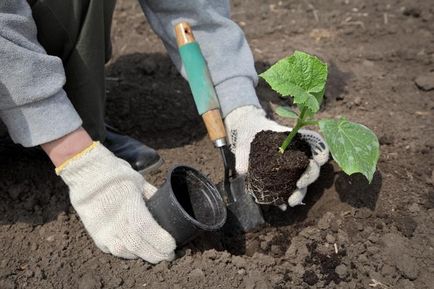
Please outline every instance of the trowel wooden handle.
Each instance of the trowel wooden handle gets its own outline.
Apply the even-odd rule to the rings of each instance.
[[[214,109],[209,111],[208,111],[202,115],[203,120],[207,129],[210,140],[214,142],[216,146],[220,146],[216,143],[218,140],[224,141],[226,137],[226,132],[219,109]]]
[[[202,117],[208,132],[210,138],[218,148],[226,144],[226,133],[220,112],[220,107],[212,80],[205,60],[202,53],[199,45],[195,40],[192,30],[189,24],[185,22],[181,22],[175,26],[176,37],[180,55],[182,60],[193,96],[198,112]]]

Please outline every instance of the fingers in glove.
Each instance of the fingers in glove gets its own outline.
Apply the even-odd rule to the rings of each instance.
[[[165,260],[170,261],[174,259],[174,247],[172,251],[163,252],[159,251],[152,246],[148,241],[150,240],[141,234],[137,232],[135,232],[126,237],[125,244],[126,242],[126,247],[130,252],[144,260],[151,263],[155,264]]]
[[[304,188],[308,186],[317,180],[319,176],[320,171],[320,167],[316,161],[312,159],[311,159],[305,171],[299,179],[295,185],[299,188]]]
[[[304,203],[302,202],[307,192],[307,187],[303,187],[305,188],[300,188],[296,189],[288,199],[288,202],[289,206],[293,207],[299,205],[304,205]]]
[[[312,151],[313,158],[319,165],[320,166],[324,165],[328,160],[329,158],[329,149],[324,140],[318,133],[310,130],[303,130],[303,129],[299,131],[302,135],[302,139],[306,141],[310,146]]]
[[[137,259],[138,257],[129,251],[120,241],[121,240],[117,240],[111,245],[110,252],[110,253],[118,257],[124,258],[127,259]]]
[[[157,223],[143,202],[144,209],[139,212],[139,215],[133,217],[136,219],[129,223],[135,228],[133,230],[139,233],[140,236],[145,236],[147,242],[158,251],[164,254],[167,254],[175,250],[176,246],[176,242],[172,236]]]

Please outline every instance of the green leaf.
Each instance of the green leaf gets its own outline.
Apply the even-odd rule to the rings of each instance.
[[[286,118],[298,118],[298,114],[292,110],[288,107],[284,106],[280,106],[276,108],[275,112],[280,116]]]
[[[300,51],[296,51],[294,54],[279,61],[266,71],[260,75],[272,88],[274,90],[283,96],[292,96],[294,99],[294,103],[307,107],[313,114],[318,111],[323,98],[328,71],[326,64],[316,57]]]
[[[339,120],[320,120],[319,123],[320,129],[330,149],[330,151],[334,159],[344,172],[350,175],[354,173],[361,173],[371,182],[376,169],[376,165],[379,157],[379,143],[377,137],[370,129],[363,125],[351,122],[343,118]]]

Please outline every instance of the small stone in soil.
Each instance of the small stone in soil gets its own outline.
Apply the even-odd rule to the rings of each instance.
[[[332,244],[335,243],[336,239],[333,235],[329,234],[327,234],[326,238],[327,242]]]
[[[204,273],[201,269],[197,268],[193,270],[192,270],[189,275],[189,278],[196,280],[200,279],[204,279],[205,278],[205,274]]]
[[[233,264],[238,268],[246,268],[247,263],[246,261],[243,257],[239,256],[233,256],[232,259],[232,264]]]
[[[414,289],[415,287],[415,285],[410,281],[406,279],[401,279],[398,283],[398,288],[407,289]]]
[[[431,72],[426,74],[418,76],[415,80],[415,83],[420,90],[427,91],[434,90],[434,72]]]
[[[323,230],[325,230],[329,228],[331,223],[335,219],[335,215],[334,214],[330,212],[326,212],[321,218],[318,222],[318,227]]]
[[[418,265],[415,259],[407,254],[403,254],[400,258],[397,258],[396,263],[397,268],[399,269],[404,277],[410,280],[415,280],[419,274]]]
[[[335,271],[341,279],[345,279],[345,278],[348,274],[348,270],[346,266],[343,264],[341,264],[336,267]]]
[[[79,281],[78,284],[78,288],[81,289],[98,289],[102,288],[102,285],[100,281],[100,278],[90,273],[86,273]]]

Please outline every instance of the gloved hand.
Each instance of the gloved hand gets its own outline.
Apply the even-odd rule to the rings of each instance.
[[[90,235],[98,248],[107,253],[128,259],[141,258],[151,263],[157,263],[163,260],[170,260],[174,258],[175,241],[170,234],[160,227],[147,209],[144,199],[149,199],[157,189],[146,181],[141,175],[132,169],[128,163],[116,157],[99,142],[94,144],[60,166],[55,170],[69,187],[69,193],[72,205],[77,212]]]
[[[280,125],[274,121],[266,118],[266,114],[264,110],[253,106],[244,106],[234,110],[228,114],[224,121],[225,123],[232,152],[235,154],[236,170],[238,174],[245,175],[248,170],[248,166],[250,149],[250,145],[257,133],[264,130],[269,130],[279,132],[286,132],[291,131],[291,128]],[[291,195],[288,200],[288,204],[292,207],[303,204],[303,200],[307,191],[307,186],[311,184],[319,177],[320,167],[328,161],[329,155],[329,150],[321,136],[314,131],[301,129],[299,132],[304,140],[310,145],[312,152],[312,158],[306,170],[297,182],[297,189]],[[285,211],[286,206],[278,206]]]

